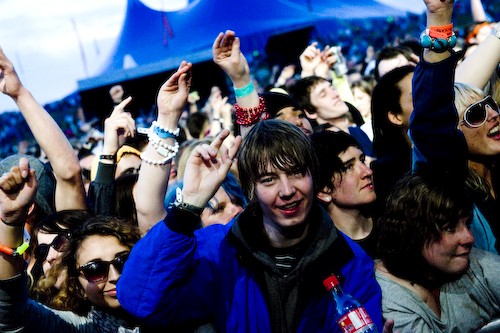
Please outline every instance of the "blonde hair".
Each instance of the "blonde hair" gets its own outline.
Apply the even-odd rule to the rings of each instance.
[[[466,108],[472,104],[485,98],[484,92],[480,89],[470,85],[463,83],[454,83],[455,99],[454,103],[460,119],[461,118]]]

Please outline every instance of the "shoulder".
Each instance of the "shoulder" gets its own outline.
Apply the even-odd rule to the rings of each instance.
[[[470,265],[468,271],[475,276],[481,276],[490,277],[494,276],[498,277],[500,273],[500,256],[491,252],[480,249],[474,247],[471,249],[470,258]]]

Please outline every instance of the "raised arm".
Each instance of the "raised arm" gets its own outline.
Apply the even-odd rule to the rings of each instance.
[[[58,125],[50,115],[34,98],[30,92],[22,84],[11,62],[0,47],[0,71],[3,75],[0,78],[0,90],[14,100],[27,123],[37,142],[46,154],[50,163],[57,181],[55,199],[55,207],[57,211],[69,209],[86,209],[85,193],[78,159],[71,145]]]
[[[474,52],[467,56],[463,62],[458,66],[455,76],[455,82],[465,83],[476,87],[480,89],[484,89],[490,78],[497,68],[500,62],[500,22],[496,24],[493,33],[489,36],[475,48]]]
[[[487,16],[485,11],[481,0],[470,0],[470,4],[472,17],[474,22],[483,22],[487,21]]]
[[[178,147],[174,134],[177,128],[179,119],[187,100],[191,84],[191,74],[192,64],[183,61],[177,70],[160,88],[157,99],[158,113],[157,120],[151,127],[149,131],[149,143],[141,156],[143,160],[137,184],[134,190],[134,197],[139,227],[143,235],[155,224],[166,217],[164,205],[164,200],[168,184],[172,158],[176,155]]]
[[[163,325],[201,319],[205,320],[213,309],[214,291],[221,280],[215,264],[210,264],[214,254],[208,248],[220,237],[224,237],[219,228],[212,228],[209,244],[196,237],[195,232],[200,226],[200,216],[196,215],[197,207],[203,208],[219,187],[226,175],[236,154],[241,140],[239,136],[234,140],[234,145],[227,150],[222,144],[230,131],[224,129],[210,145],[197,146],[190,156],[187,162],[182,193],[183,198],[177,197],[176,204],[170,208],[164,221],[157,224],[134,246],[117,286],[118,297],[124,309],[151,325]],[[143,277],[137,279],[137,273]],[[161,181],[155,177],[154,182]],[[148,194],[147,199],[153,197]]]
[[[325,72],[319,73],[316,72],[318,67],[322,62],[322,51],[317,47],[318,43],[313,41],[310,45],[308,45],[300,55],[299,58],[301,69],[301,77],[303,78],[315,75],[327,78],[329,68],[326,68]]]
[[[88,193],[89,203],[95,214],[104,215],[113,215],[115,211],[115,197],[116,193],[115,188],[116,158],[116,154],[121,145],[121,143],[125,141],[125,137],[134,136],[135,130],[135,122],[130,113],[125,111],[125,108],[133,98],[129,96],[117,105],[114,108],[109,117],[104,120],[104,142],[103,147],[98,164],[96,177],[90,184]]]
[[[259,96],[254,86],[247,61],[240,49],[240,39],[236,37],[234,31],[228,30],[224,33],[220,33],[215,40],[212,47],[213,60],[230,78],[234,86],[237,104],[241,109],[249,110],[258,109],[260,105]],[[245,119],[252,118],[249,113],[242,122],[239,120],[241,112],[237,110],[237,122],[240,126],[240,132],[244,137],[251,128],[254,122],[246,122]],[[256,117],[260,115],[255,113]]]
[[[23,238],[24,224],[28,216],[29,207],[33,203],[37,188],[37,182],[34,170],[30,170],[27,158],[21,158],[18,166],[11,167],[11,170],[0,177],[0,244],[2,248],[0,250],[0,280],[11,278],[21,273],[25,267],[22,253],[27,249],[21,246],[25,241]]]
[[[182,191],[183,201],[188,204],[197,207],[203,208],[214,195],[224,180],[232,164],[241,143],[241,136],[236,137],[229,149],[223,145],[224,140],[229,136],[229,130],[223,130],[213,141],[211,145],[205,144],[196,147],[188,159],[184,175],[184,183]]]
[[[410,121],[410,135],[414,144],[413,151],[413,160],[414,168],[426,167],[456,173],[458,179],[466,176],[467,168],[467,146],[462,133],[458,128],[458,116],[454,104],[454,72],[458,58],[451,50],[451,44],[441,52],[430,48],[425,48],[422,61],[418,63],[414,74],[412,91],[414,108]],[[451,35],[451,20],[454,0],[424,0],[427,7],[427,35],[434,35],[433,31]]]

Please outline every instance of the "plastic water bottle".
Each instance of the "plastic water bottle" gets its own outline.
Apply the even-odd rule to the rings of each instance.
[[[337,316],[336,315],[336,320],[343,333],[377,333],[377,329],[375,325],[365,309],[355,298],[343,291],[336,276],[331,276],[323,281],[324,286],[331,294],[335,303]]]

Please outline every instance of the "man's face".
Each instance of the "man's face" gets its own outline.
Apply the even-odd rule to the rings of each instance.
[[[329,81],[320,81],[311,89],[310,98],[311,103],[315,108],[317,112],[308,115],[311,119],[315,119],[319,124],[323,124],[340,117],[344,116],[349,110],[347,105],[341,98],[339,94],[331,84]]]
[[[345,170],[342,174],[335,174],[333,183],[335,189],[333,193],[333,200],[336,205],[340,207],[357,207],[369,204],[376,200],[376,196],[372,179],[373,172],[366,163],[365,156],[359,148],[352,146],[345,151],[339,154],[339,157],[343,162]]]
[[[264,174],[260,175],[255,186],[255,194],[263,212],[263,218],[265,229],[268,233],[270,231],[286,237],[288,231],[304,225],[312,205],[314,195],[312,175],[308,172],[307,174],[287,172],[269,166],[267,170]]]

